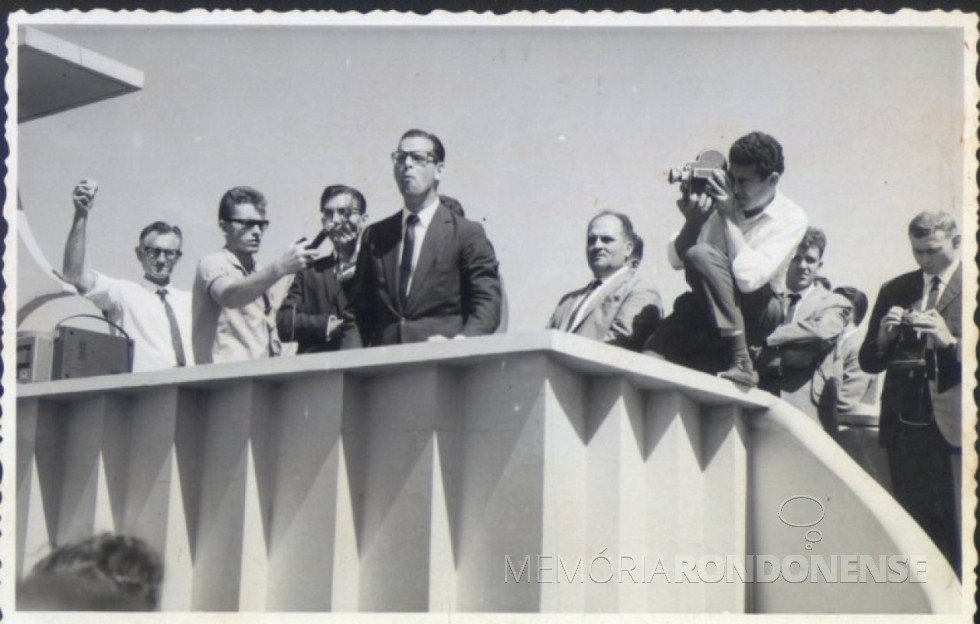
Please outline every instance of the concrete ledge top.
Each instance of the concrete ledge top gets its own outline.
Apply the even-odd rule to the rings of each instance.
[[[754,410],[768,408],[779,402],[776,397],[756,389],[745,391],[728,381],[676,365],[654,357],[629,351],[567,333],[551,330],[531,333],[502,334],[459,340],[410,344],[229,363],[200,365],[188,368],[63,380],[16,385],[17,397],[68,398],[72,395],[106,391],[134,392],[177,384],[189,387],[202,386],[253,379],[273,380],[327,371],[340,371],[364,377],[389,374],[422,364],[463,368],[491,360],[498,360],[511,356],[538,354],[551,358],[574,371],[589,376],[623,376],[641,390],[678,390],[700,403],[711,405],[734,404]]]

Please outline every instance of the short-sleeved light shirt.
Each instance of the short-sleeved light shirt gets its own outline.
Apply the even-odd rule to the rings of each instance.
[[[146,280],[139,283],[109,277],[94,271],[95,278],[93,287],[82,295],[107,314],[108,319],[122,327],[134,341],[133,372],[165,369],[177,366],[176,356],[170,331],[170,324],[162,299],[156,294],[160,286]],[[192,327],[191,292],[166,286],[167,300],[174,311],[185,355],[186,365],[194,365],[191,344]]]
[[[222,277],[241,279],[258,269],[257,265],[249,272],[231,251],[224,247],[221,251],[201,259],[196,270],[193,294],[193,343],[195,359],[199,363],[239,361],[277,356],[281,351],[281,345],[275,329],[275,309],[272,292],[268,292],[239,308],[224,308],[211,296],[211,287],[216,280]]]

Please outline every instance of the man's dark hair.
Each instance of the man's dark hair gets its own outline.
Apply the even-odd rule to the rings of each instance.
[[[225,192],[220,201],[218,216],[219,220],[229,219],[235,206],[242,204],[252,204],[261,214],[265,215],[266,203],[266,197],[258,190],[248,186],[237,186]]]
[[[816,275],[813,280],[813,283],[819,286],[828,291],[832,291],[832,285],[829,279],[822,275]]]
[[[353,201],[352,209],[354,213],[362,215],[366,213],[367,206],[366,200],[361,192],[356,189],[345,185],[333,185],[325,187],[320,199],[320,208],[335,197],[345,195],[350,196]]]
[[[418,137],[425,138],[431,141],[433,145],[433,153],[436,158],[436,162],[439,163],[445,162],[446,152],[441,140],[434,134],[418,129],[410,129],[402,135],[400,141],[409,138]]]
[[[909,235],[913,238],[920,239],[929,236],[935,231],[942,231],[949,237],[955,236],[958,232],[958,227],[955,220],[952,215],[944,211],[924,211],[916,215],[910,223],[908,230]]]
[[[155,221],[142,229],[139,235],[139,241],[141,244],[145,237],[152,233],[163,234],[173,233],[182,241],[182,233],[180,229],[177,225],[171,225],[161,221]]]
[[[797,248],[801,250],[808,250],[812,247],[817,247],[819,251],[820,257],[822,260],[827,243],[826,234],[820,229],[812,226],[808,226],[802,239]]]
[[[766,178],[772,173],[782,174],[784,170],[784,162],[782,146],[773,136],[760,132],[752,132],[738,139],[731,147],[729,153],[729,163],[745,166],[755,166],[760,176]]]
[[[458,217],[465,218],[465,212],[460,202],[456,199],[452,197],[444,195],[440,195],[439,197],[444,206]]]
[[[851,301],[854,311],[854,325],[860,325],[866,314],[869,305],[867,296],[860,290],[854,287],[846,286],[834,288],[833,292],[842,296]]]
[[[163,576],[163,566],[159,557],[142,539],[106,533],[101,535],[59,547],[35,565],[30,574],[18,590],[18,607],[52,610],[151,611],[156,609],[159,599],[159,591]]]
[[[644,249],[644,244],[642,238],[636,233],[631,220],[626,214],[610,210],[602,210],[589,221],[588,228],[598,219],[607,216],[612,216],[619,220],[626,240],[633,244],[633,250],[628,259],[633,266],[637,267],[642,260]]]

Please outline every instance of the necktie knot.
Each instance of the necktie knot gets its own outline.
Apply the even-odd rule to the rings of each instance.
[[[418,224],[420,220],[417,214],[410,214],[406,220],[406,227],[413,227]]]
[[[162,299],[165,299],[168,293],[166,288],[161,288],[156,291],[156,292],[158,296]]]
[[[931,290],[938,290],[942,282],[941,278],[937,275],[932,277],[931,284]]]

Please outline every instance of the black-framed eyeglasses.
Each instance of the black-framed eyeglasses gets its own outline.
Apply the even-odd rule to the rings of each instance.
[[[182,252],[180,250],[143,246],[142,249],[145,254],[152,258],[156,258],[162,254],[166,260],[172,261],[182,256]]]
[[[333,220],[336,215],[344,219],[348,219],[355,215],[359,215],[361,213],[356,213],[351,207],[337,209],[329,208],[321,208],[321,216],[329,220]]]
[[[269,227],[270,223],[268,220],[262,219],[249,219],[229,218],[225,218],[224,221],[235,223],[239,225],[246,230],[250,229],[254,227],[258,227],[260,231],[264,231]]]
[[[436,156],[430,152],[420,151],[403,152],[405,151],[396,151],[391,154],[392,163],[396,165],[403,165],[407,162],[411,162],[413,165],[420,166],[424,165],[430,162],[436,162]]]

